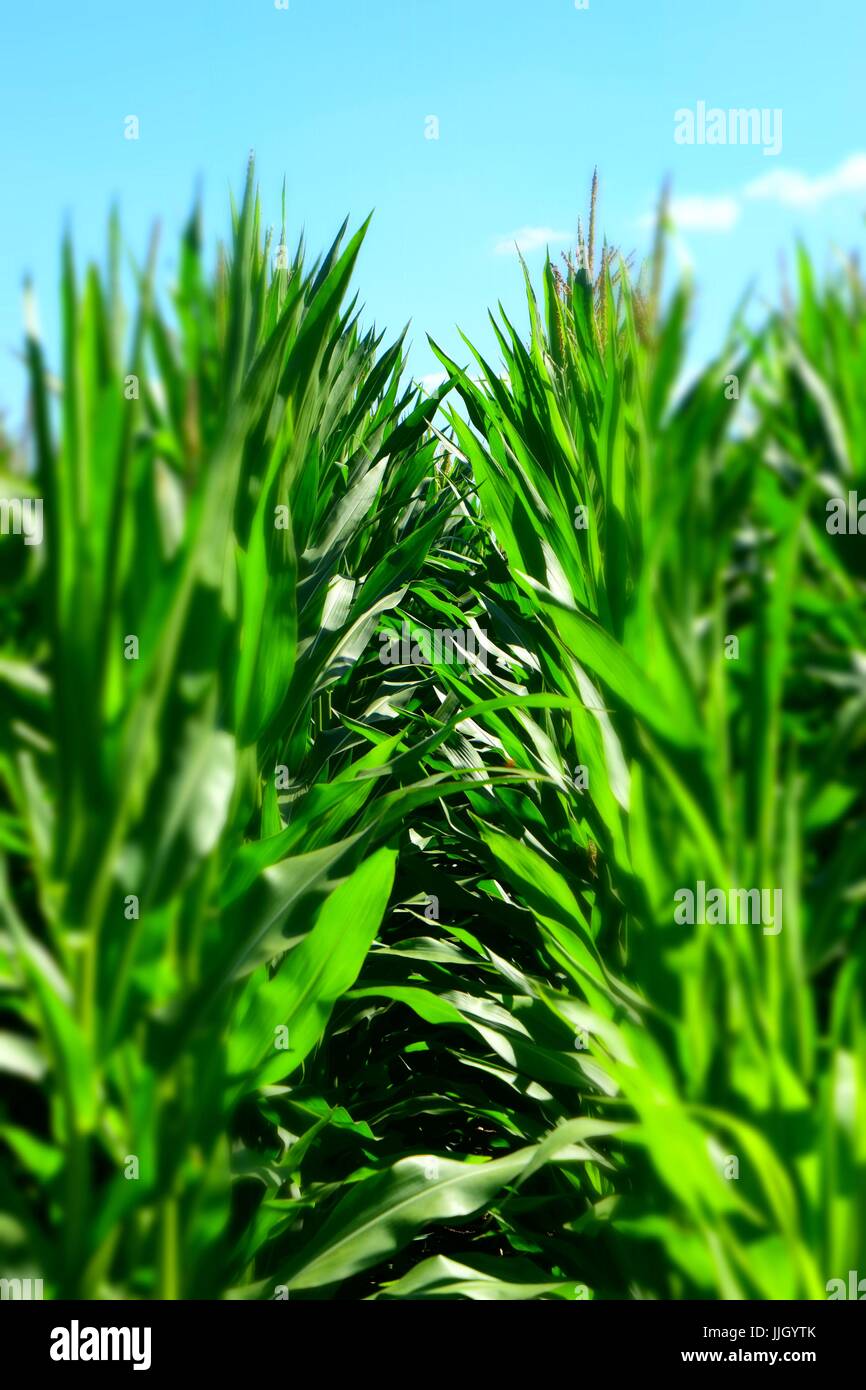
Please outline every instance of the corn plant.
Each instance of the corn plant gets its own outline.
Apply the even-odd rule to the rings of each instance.
[[[4,1067],[16,1079],[3,1118],[2,1196],[14,1258],[34,1260],[55,1294],[204,1296],[240,1282],[269,1230],[268,1218],[247,1225],[249,1178],[257,1169],[243,1138],[265,1122],[255,1111],[270,1081],[291,1074],[317,1042],[336,998],[352,984],[384,911],[393,875],[392,820],[358,831],[359,811],[381,792],[395,740],[381,740],[357,719],[374,693],[350,686],[355,665],[382,611],[398,603],[445,524],[424,429],[438,402],[400,388],[404,348],[361,330],[346,291],[365,228],[306,270],[302,247],[290,260],[263,238],[251,170],[231,243],[211,281],[204,272],[198,215],[184,235],[171,317],[162,312],[154,289],[156,254],[138,275],[138,312],[127,334],[120,295],[120,232],[113,226],[108,273],[76,278],[70,244],[63,257],[63,368],[56,393],[35,335],[28,339],[34,427],[34,487],[44,501],[45,546],[18,577],[16,596],[26,619],[2,658],[3,903]],[[346,709],[334,707],[333,690],[342,682]]]
[[[844,561],[832,553],[812,475],[832,444],[853,459],[861,421],[847,382],[862,331],[862,298],[829,291],[820,328],[815,293],[804,259],[801,318],[812,331],[807,347],[783,324],[758,343],[730,344],[682,396],[674,395],[685,348],[687,290],[677,291],[648,335],[640,331],[628,277],[605,270],[604,334],[591,276],[582,268],[563,278],[548,264],[543,317],[529,288],[530,339],[526,347],[507,319],[497,334],[506,376],[475,353],[480,382],[440,354],[457,379],[466,412],[451,416],[455,437],[478,484],[481,513],[509,583],[491,587],[488,615],[511,658],[484,693],[510,710],[475,716],[497,755],[550,780],[541,790],[473,798],[473,822],[485,847],[493,895],[532,916],[539,954],[512,1027],[541,1007],[587,1040],[580,1111],[624,1121],[622,1172],[603,1179],[574,1227],[610,1249],[618,1268],[612,1286],[655,1296],[823,1297],[827,1278],[856,1265],[864,1246],[862,949],[859,874],[863,825],[862,584],[849,574],[832,634],[815,636],[815,614],[837,612]],[[698,882],[779,888],[784,932],[743,923],[677,925],[673,908],[678,887]],[[761,363],[755,432],[736,437],[730,383],[745,384],[756,355]],[[812,438],[786,422],[793,371],[815,422]],[[836,673],[837,699],[816,698],[834,672],[811,669],[812,690],[804,692],[801,672],[819,647]],[[808,350],[835,363],[839,390],[806,364]],[[767,445],[798,440],[789,467]],[[575,1240],[571,1267],[592,1282]],[[786,384],[771,403],[769,382],[780,375]]]

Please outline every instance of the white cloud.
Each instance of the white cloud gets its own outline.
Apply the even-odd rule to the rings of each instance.
[[[494,249],[496,254],[501,255],[515,254],[518,250],[524,253],[543,248],[550,244],[562,244],[573,240],[572,233],[551,228],[526,226],[498,240]]]
[[[441,385],[447,380],[447,373],[442,371],[425,374],[420,378],[419,383],[422,387],[427,395],[431,394]]]
[[[817,206],[834,197],[850,194],[866,192],[866,153],[854,153],[828,174],[812,178],[798,171],[790,170],[777,170],[748,184],[744,191],[747,198],[772,200],[786,206],[804,208]]]
[[[850,156],[828,173],[813,178],[794,170],[776,170],[747,184],[740,195],[688,196],[673,199],[670,205],[670,216],[678,231],[707,232],[730,232],[738,222],[743,210],[741,198],[774,201],[783,206],[794,208],[815,208],[831,198],[847,195],[866,194],[866,152],[859,152]],[[657,212],[648,212],[640,218],[639,225],[643,227],[655,226]]]
[[[731,196],[708,196],[696,195],[672,199],[669,209],[670,218],[679,230],[718,232],[729,232],[739,220],[741,209],[737,199]],[[655,226],[657,212],[644,214],[640,221],[641,226]]]

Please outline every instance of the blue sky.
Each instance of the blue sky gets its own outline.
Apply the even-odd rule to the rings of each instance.
[[[239,187],[249,149],[255,150],[267,219],[278,222],[283,175],[287,180],[290,233],[305,227],[311,250],[323,250],[347,212],[355,223],[376,210],[357,276],[368,320],[394,331],[411,318],[412,368],[421,377],[437,369],[425,333],[465,361],[456,325],[489,350],[486,310],[499,300],[519,315],[523,290],[510,243],[523,228],[532,270],[540,270],[546,238],[558,253],[584,211],[593,165],[601,169],[603,226],[612,242],[642,255],[650,234],[642,222],[665,175],[671,175],[680,218],[679,255],[693,265],[698,291],[693,351],[698,359],[711,351],[741,292],[754,282],[758,300],[777,296],[780,256],[802,235],[825,264],[832,246],[863,247],[866,200],[866,127],[863,98],[866,9],[862,0],[726,0],[590,0],[586,10],[567,0],[292,0],[284,10],[270,0],[150,0],[140,7],[101,0],[43,1],[6,10],[0,111],[0,148],[6,196],[0,227],[0,403],[14,423],[22,416],[24,377],[15,355],[21,340],[21,282],[28,271],[36,282],[43,330],[54,359],[60,234],[71,224],[79,257],[102,256],[108,207],[118,201],[129,245],[140,256],[155,216],[163,227],[163,284],[170,283],[174,243],[200,182],[209,232],[225,232],[228,188]],[[676,144],[675,112],[701,103],[726,110],[743,107],[782,111],[782,152],[767,156],[760,144]],[[133,114],[141,122],[138,141],[124,139],[124,119]]]

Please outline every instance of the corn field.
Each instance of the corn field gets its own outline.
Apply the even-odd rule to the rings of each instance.
[[[527,324],[495,316],[496,362],[467,343],[460,361],[434,344],[447,379],[429,394],[408,377],[405,346],[365,327],[351,286],[366,223],[315,261],[265,230],[251,166],[228,244],[211,266],[198,210],[189,219],[168,284],[157,248],[128,275],[120,226],[112,221],[105,264],[80,272],[69,240],[62,249],[62,353],[49,363],[27,291],[27,435],[0,452],[4,516],[40,517],[40,533],[0,537],[0,1272],[43,1279],[47,1298],[174,1300],[822,1300],[866,1262],[866,541],[866,289],[853,260],[824,278],[801,250],[790,290],[757,329],[737,315],[713,362],[686,372],[693,287],[666,275],[664,214],[652,263],[638,271],[589,231],[571,259],[526,282]]]

